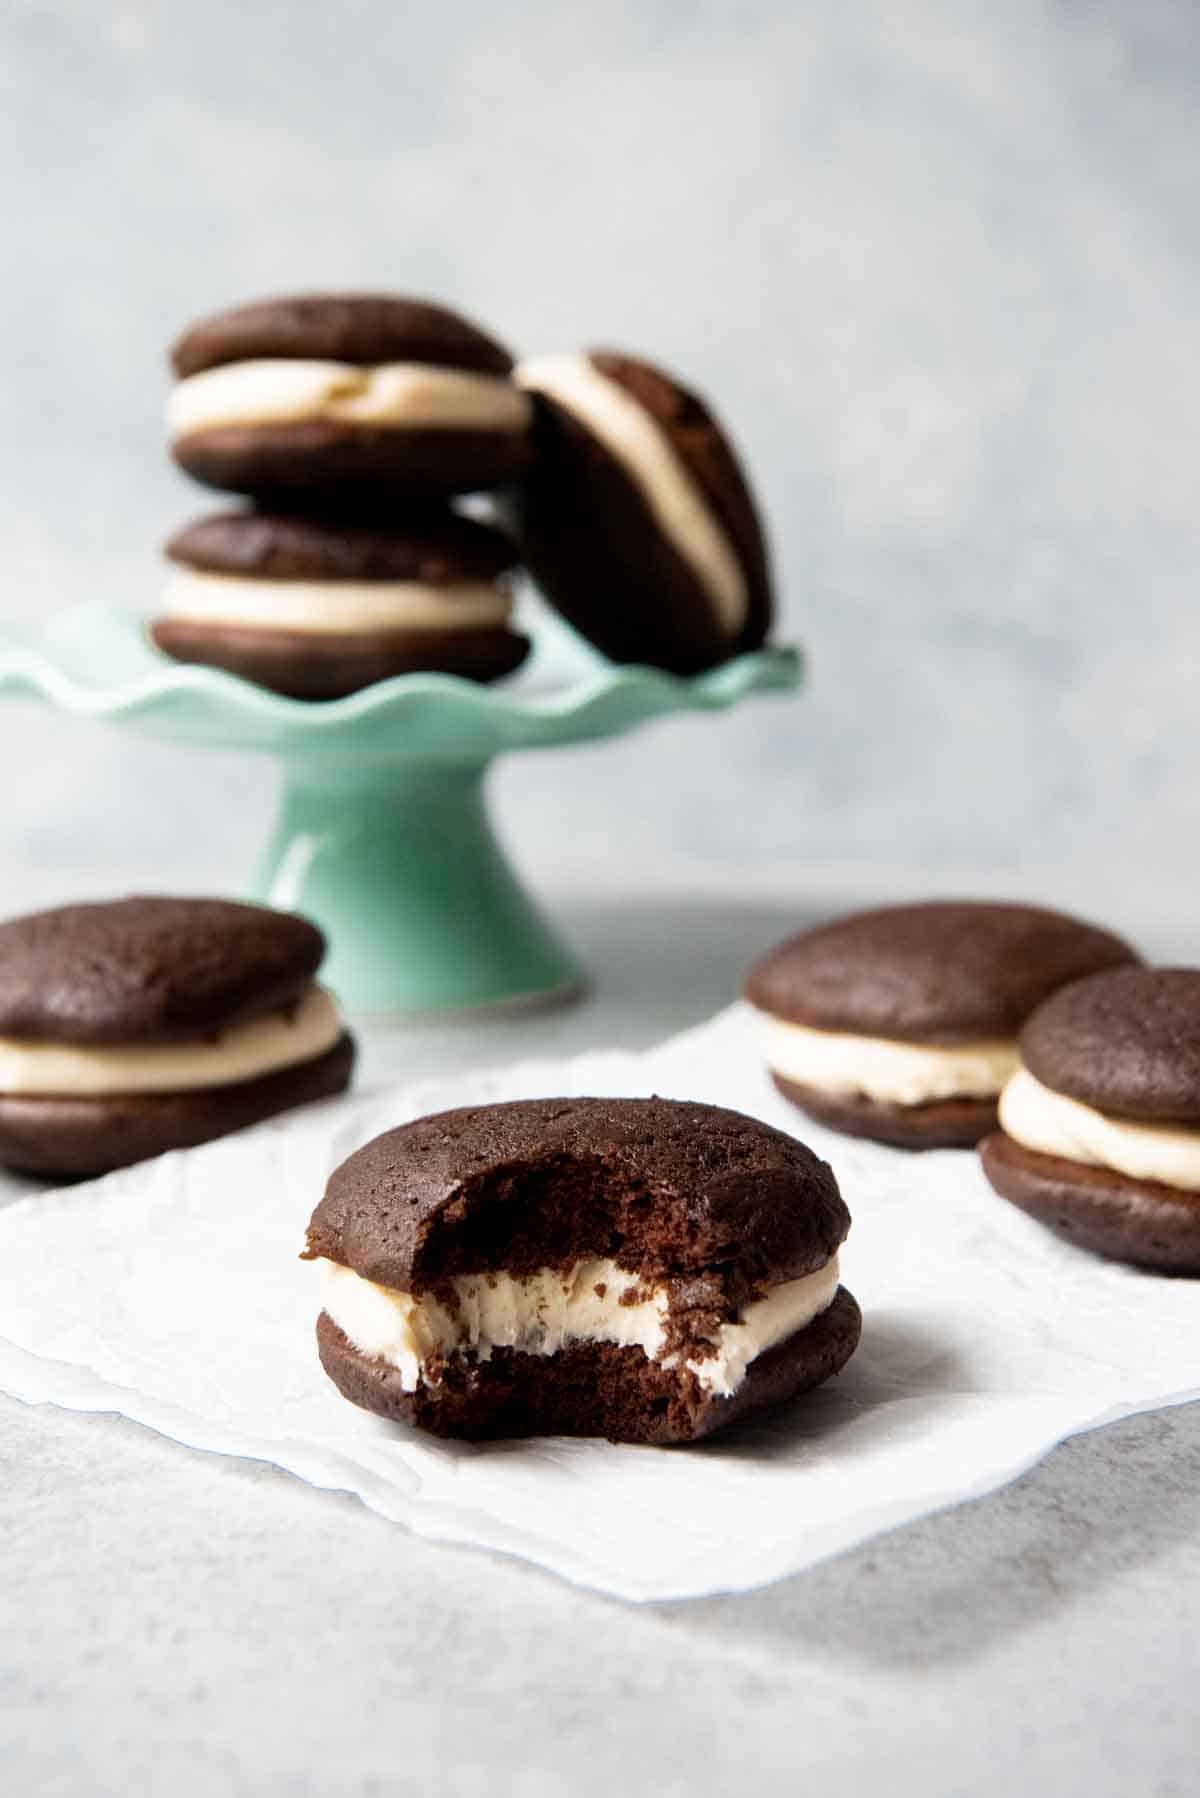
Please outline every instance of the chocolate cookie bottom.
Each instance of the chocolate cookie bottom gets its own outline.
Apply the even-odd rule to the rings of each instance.
[[[414,672],[443,672],[486,683],[511,672],[525,659],[529,648],[528,638],[506,629],[435,632],[321,634],[207,623],[165,617],[152,620],[149,633],[156,646],[177,661],[220,668],[288,697],[321,700],[340,698],[394,676]]]
[[[405,429],[320,421],[230,426],[191,432],[172,444],[173,459],[196,480],[210,487],[264,499],[374,487],[405,502],[492,489],[522,473],[530,458],[530,440],[527,432],[506,430]]]
[[[772,1071],[772,1080],[783,1096],[816,1121],[845,1134],[874,1140],[900,1149],[917,1150],[944,1147],[973,1147],[998,1125],[996,1099],[952,1099],[912,1107],[876,1101],[858,1093],[835,1094],[793,1082]]]
[[[1200,1196],[1154,1182],[1134,1180],[1115,1171],[1033,1152],[997,1131],[979,1145],[983,1169],[994,1191],[1066,1240],[1095,1254],[1161,1272],[1200,1275]]]
[[[350,1080],[355,1054],[353,1038],[347,1032],[320,1057],[245,1082],[178,1093],[98,1097],[20,1096],[0,1093],[0,1162],[18,1171],[63,1179],[91,1178],[175,1149],[192,1147],[344,1090]]]
[[[577,1344],[546,1357],[499,1348],[485,1362],[462,1354],[443,1361],[439,1381],[405,1392],[397,1367],[359,1352],[324,1311],[317,1321],[317,1343],[322,1366],[344,1397],[361,1407],[440,1436],[480,1440],[546,1435],[605,1437],[612,1441],[660,1445],[693,1441],[762,1406],[776,1404],[819,1385],[841,1369],[856,1348],[861,1331],[860,1309],[850,1293],[840,1287],[831,1306],[810,1324],[752,1363],[740,1388],[729,1398],[706,1393],[691,1373],[650,1360],[641,1349],[610,1344]]]

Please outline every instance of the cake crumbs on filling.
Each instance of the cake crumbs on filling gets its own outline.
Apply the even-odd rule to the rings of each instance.
[[[445,1281],[427,1289],[435,1301],[452,1319],[459,1320],[463,1313],[462,1301],[458,1292],[451,1282]]]
[[[646,1357],[681,1374],[687,1364],[708,1361],[719,1353],[722,1326],[737,1323],[745,1306],[766,1295],[770,1282],[730,1282],[722,1270],[713,1269],[704,1273],[676,1276],[661,1282],[644,1276],[618,1294],[617,1304],[632,1308],[651,1300],[665,1288],[666,1304],[663,1319],[663,1340],[656,1356]],[[489,1358],[495,1351],[490,1345],[481,1356],[478,1346],[459,1342],[430,1357],[422,1366],[422,1380],[439,1385],[452,1365]],[[452,1319],[461,1320],[465,1312],[464,1302],[451,1278],[438,1281],[424,1288]],[[482,1270],[479,1278],[494,1290],[507,1270]],[[599,1280],[591,1289],[602,1301],[613,1283]],[[544,1323],[544,1304],[539,1304],[538,1316]],[[521,1353],[515,1347],[505,1353]]]

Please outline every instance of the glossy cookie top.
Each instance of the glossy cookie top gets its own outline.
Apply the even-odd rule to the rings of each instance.
[[[376,1138],[335,1170],[310,1225],[307,1253],[343,1263],[367,1279],[402,1290],[420,1290],[456,1273],[502,1269],[520,1275],[588,1256],[609,1256],[650,1278],[720,1269],[761,1285],[795,1278],[824,1264],[844,1237],[851,1222],[830,1167],[800,1143],[761,1122],[716,1107],[661,1099],[545,1099],[461,1109],[418,1120]]]
[[[816,1028],[902,1041],[943,1043],[1014,1038],[1032,1011],[1059,987],[1102,969],[1138,960],[1135,950],[1112,933],[1067,915],[1033,906],[952,900],[886,907],[849,915],[797,935],[763,958],[749,973],[745,995],[757,1007],[785,1020]]]
[[[168,1043],[217,1034],[234,1023],[293,1004],[314,976],[326,947],[320,930],[303,918],[263,907],[220,900],[136,897],[114,902],[71,905],[0,923],[0,1038],[84,1044]]]

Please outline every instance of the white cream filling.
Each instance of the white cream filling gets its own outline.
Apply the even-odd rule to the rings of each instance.
[[[1133,1179],[1156,1182],[1190,1192],[1200,1192],[1200,1129],[1177,1125],[1155,1125],[1113,1118],[1079,1101],[1045,1087],[1024,1067],[1015,1073],[1000,1096],[999,1120],[1006,1135],[1032,1151],[1089,1165],[1105,1167]]]
[[[170,573],[161,615],[190,621],[317,633],[451,631],[504,627],[512,610],[511,598],[493,583],[465,581],[441,586],[419,582],[304,581],[235,576],[180,567]]]
[[[953,1098],[995,1098],[1019,1063],[1016,1041],[990,1041],[948,1045],[908,1043],[816,1029],[765,1014],[764,1052],[768,1067],[785,1079],[829,1093],[859,1094],[882,1103],[915,1106]]]
[[[309,988],[293,1012],[268,1014],[238,1024],[214,1039],[155,1045],[90,1047],[0,1039],[0,1092],[8,1096],[109,1096],[187,1091],[243,1082],[316,1058],[334,1046],[343,1031],[343,1022],[331,993],[316,985]]]
[[[177,383],[168,398],[167,421],[172,439],[217,427],[327,421],[396,428],[522,431],[531,421],[529,398],[509,380],[451,368],[404,362],[362,366],[335,361],[292,359],[254,359],[229,363],[186,377]]]
[[[708,502],[662,430],[642,406],[583,355],[559,354],[535,358],[519,364],[514,378],[521,387],[543,393],[578,419],[622,465],[642,492],[661,529],[701,579],[716,608],[721,625],[731,638],[736,638],[745,626],[749,605],[746,580],[734,546],[714,516]]]
[[[775,1286],[761,1299],[746,1307],[737,1321],[720,1326],[714,1357],[687,1362],[705,1389],[726,1397],[737,1391],[753,1360],[807,1325],[831,1305],[837,1293],[840,1275],[836,1254],[825,1265],[807,1276]]]
[[[448,1309],[429,1293],[419,1296],[371,1282],[341,1264],[322,1260],[323,1309],[356,1349],[399,1369],[404,1391],[414,1391],[425,1377],[425,1364],[433,1357],[465,1352],[485,1361],[497,1347],[547,1357],[574,1343],[601,1343],[640,1348],[649,1360],[662,1359],[667,1333],[669,1294],[663,1286],[621,1302],[640,1287],[636,1276],[618,1268],[611,1259],[594,1258],[579,1261],[565,1274],[548,1268],[519,1279],[506,1273],[461,1275],[450,1280],[458,1305]],[[752,1360],[809,1323],[832,1303],[839,1284],[837,1256],[814,1273],[777,1286],[746,1308],[737,1322],[721,1326],[713,1355],[687,1362],[704,1389],[726,1397],[738,1389]]]

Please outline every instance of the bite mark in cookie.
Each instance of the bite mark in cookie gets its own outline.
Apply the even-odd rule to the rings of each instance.
[[[439,1115],[378,1138],[336,1172],[310,1226],[307,1255],[323,1262],[325,1302],[319,1342],[326,1369],[348,1397],[438,1433],[488,1435],[549,1429],[643,1441],[691,1440],[753,1406],[805,1388],[840,1365],[857,1340],[857,1309],[838,1284],[837,1249],[849,1222],[829,1169],[791,1139],[739,1114],[662,1100],[531,1101]],[[594,1379],[592,1400],[576,1391],[590,1366]],[[563,1391],[574,1392],[572,1416],[563,1414]]]

